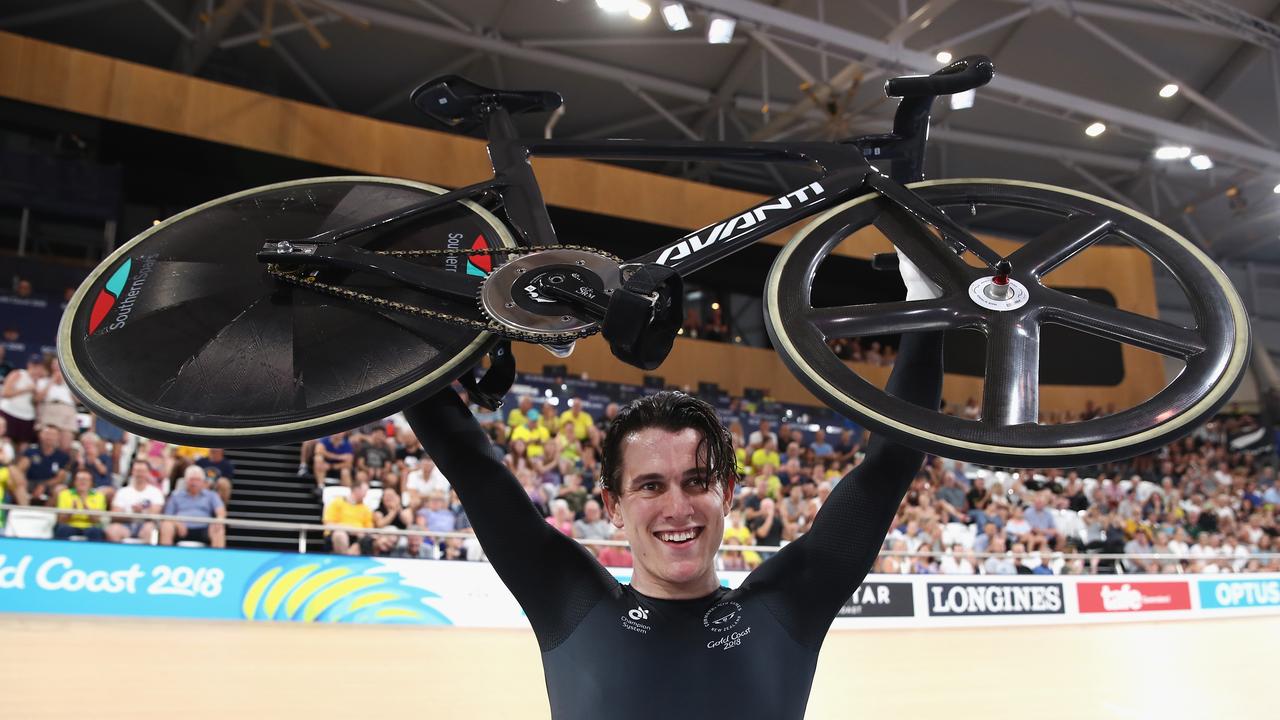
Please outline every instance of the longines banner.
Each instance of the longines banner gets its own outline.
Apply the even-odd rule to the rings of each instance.
[[[1040,615],[1065,613],[1062,583],[939,583],[929,582],[926,587],[929,615],[934,616],[1000,615]]]

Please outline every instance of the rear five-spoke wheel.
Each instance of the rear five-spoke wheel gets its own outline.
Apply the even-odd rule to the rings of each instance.
[[[1249,351],[1248,319],[1242,303],[1224,273],[1196,247],[1160,223],[1107,200],[1063,188],[1004,180],[947,180],[915,184],[913,190],[938,208],[959,210],[957,217],[977,210],[1029,214],[1041,219],[1036,235],[1006,258],[1013,268],[1005,284],[990,269],[973,267],[957,256],[916,219],[874,194],[859,197],[815,219],[782,250],[771,269],[765,292],[766,323],[776,348],[801,382],[824,401],[903,443],[956,459],[1007,466],[1056,467],[1091,463],[1139,454],[1186,434],[1225,403],[1243,376]],[[1040,424],[1041,327],[1049,322],[1177,359],[1184,367],[1165,387],[1138,404],[1095,419],[1067,424]],[[920,407],[888,395],[836,356],[829,343],[835,339],[961,329],[979,330],[987,336],[980,420],[967,419]],[[1191,328],[1081,298],[1041,283],[1045,276],[1082,251],[1099,242],[1130,244],[1163,265],[1182,287],[1196,322]],[[868,225],[876,226],[942,290],[937,299],[814,307],[811,298],[816,272],[837,245]]]

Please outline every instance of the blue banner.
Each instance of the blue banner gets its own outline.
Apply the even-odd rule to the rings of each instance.
[[[1208,580],[1200,580],[1198,584],[1201,607],[1207,609],[1280,606],[1280,579],[1270,578],[1254,579]]]
[[[0,539],[0,611],[180,618],[264,620],[306,622],[401,623],[436,625],[452,624],[448,616],[432,605],[437,596],[417,577],[398,571],[402,568],[422,569],[419,564],[341,556],[281,554],[238,550],[175,548],[44,540]]]

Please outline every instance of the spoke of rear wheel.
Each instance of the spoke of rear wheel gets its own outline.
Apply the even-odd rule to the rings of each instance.
[[[810,309],[804,316],[805,320],[816,327],[827,339],[952,329],[974,322],[976,315],[952,307],[944,297],[936,300],[889,302]]]
[[[904,210],[892,204],[877,216],[873,224],[927,276],[942,287],[948,290],[957,286],[965,286],[970,269],[943,241],[930,233],[924,225]]]
[[[1040,235],[1009,256],[1009,261],[1018,272],[1030,273],[1037,277],[1045,275],[1061,264],[1106,236],[1112,227],[1110,220],[1089,216],[1083,216],[1064,223]]]
[[[1026,317],[1000,315],[994,318],[988,329],[985,377],[983,392],[982,422],[999,426],[1005,426],[1036,422],[1038,418],[1040,333],[1038,323]]]
[[[1099,303],[1089,301],[1058,291],[1048,289],[1043,301],[1045,317],[1072,328],[1183,360],[1207,350],[1205,340],[1198,332],[1174,324]]]

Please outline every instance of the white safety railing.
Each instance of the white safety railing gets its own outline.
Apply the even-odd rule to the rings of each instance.
[[[0,511],[7,511],[11,521],[16,513],[36,513],[48,515],[71,515],[95,517],[103,521],[137,521],[195,523],[249,529],[265,529],[298,533],[298,553],[307,553],[307,538],[314,534],[325,534],[337,531],[404,537],[414,536],[436,540],[452,538],[475,539],[475,534],[463,532],[441,532],[422,529],[374,528],[354,528],[350,526],[231,518],[225,518],[79,509],[69,510],[43,506],[32,506],[0,503]],[[1039,563],[1047,554],[1055,564],[1081,560],[1090,562],[1115,561],[1114,565],[1122,573],[1124,561],[1153,561],[1175,565],[1180,573],[1183,561],[1220,562],[1230,565],[1242,561],[1257,560],[1266,563],[1280,557],[1280,553],[1253,553],[1246,555],[1194,555],[1171,553],[1034,552],[1020,553],[1004,552],[1000,553],[968,551],[962,557],[975,561],[975,573],[982,573],[981,563],[988,558],[1010,559],[1019,565],[1031,559]],[[782,550],[785,546],[768,546],[723,544],[718,552],[752,552],[764,555]],[[925,557],[940,558],[950,553],[937,551],[905,551],[881,550],[879,556],[909,559]],[[582,545],[628,547],[627,541],[577,539]],[[6,521],[5,533],[11,532],[13,524]]]

